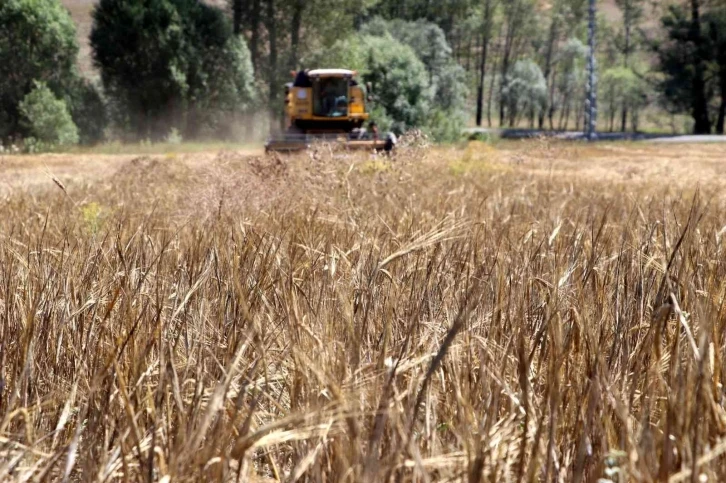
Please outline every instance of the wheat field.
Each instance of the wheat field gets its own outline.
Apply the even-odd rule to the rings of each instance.
[[[722,154],[716,146],[565,145],[540,141],[497,147],[474,143],[465,148],[402,147],[392,159],[336,152],[325,146],[297,156],[253,155],[232,152],[97,159],[92,155],[0,159],[0,391],[0,481],[597,482],[726,481],[726,417],[723,362],[726,316],[726,201]]]

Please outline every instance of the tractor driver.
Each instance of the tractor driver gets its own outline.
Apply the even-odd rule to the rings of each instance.
[[[332,86],[327,82],[321,92],[322,102],[322,108],[325,115],[331,115],[336,106],[336,96],[334,90],[334,86]]]

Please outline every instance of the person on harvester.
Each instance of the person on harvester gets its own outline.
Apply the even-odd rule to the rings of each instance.
[[[369,127],[372,133],[374,141],[377,141],[378,139],[378,129],[376,124],[374,120],[369,123]]]

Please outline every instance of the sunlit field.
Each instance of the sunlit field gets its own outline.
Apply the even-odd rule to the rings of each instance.
[[[148,154],[76,154],[0,157],[0,481],[21,481],[589,482],[726,481],[726,417],[723,358],[726,341],[726,158],[720,145],[570,144],[530,141],[429,148],[411,142],[392,158],[336,152],[325,145],[295,156],[229,151]]]

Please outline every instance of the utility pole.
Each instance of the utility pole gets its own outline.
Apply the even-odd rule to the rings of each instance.
[[[587,95],[586,106],[586,136],[587,140],[592,141],[596,139],[597,135],[597,80],[595,52],[596,20],[596,0],[589,0],[588,45],[589,43],[588,68]]]

